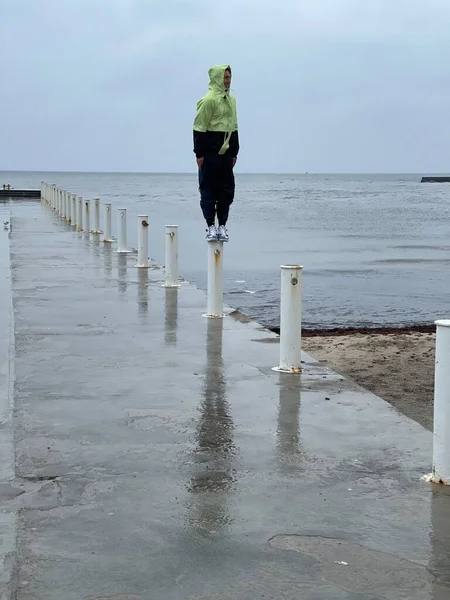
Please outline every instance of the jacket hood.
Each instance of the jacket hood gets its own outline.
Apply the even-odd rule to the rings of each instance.
[[[231,72],[231,67],[228,65],[216,65],[211,67],[208,72],[210,81],[209,86],[209,90],[219,94],[229,93],[229,90],[226,90],[224,84],[224,76],[225,70],[230,69]]]

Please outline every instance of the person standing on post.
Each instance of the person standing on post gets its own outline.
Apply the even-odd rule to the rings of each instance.
[[[236,99],[229,93],[232,75],[230,65],[218,65],[209,69],[209,91],[197,104],[197,112],[193,126],[194,150],[199,171],[199,187],[201,199],[201,207],[207,226],[206,240],[211,241],[229,241],[229,236],[226,226],[228,219],[230,206],[234,201],[235,183],[233,169],[236,163],[239,150],[239,144],[236,103]],[[216,214],[218,223],[216,227]]]

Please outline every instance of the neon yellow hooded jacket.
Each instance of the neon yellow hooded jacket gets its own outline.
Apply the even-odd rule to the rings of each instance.
[[[224,75],[226,69],[232,69],[227,65],[217,65],[210,68],[208,73],[210,79],[208,92],[197,102],[197,112],[194,122],[194,151],[197,157],[219,154],[225,140],[228,139],[229,149],[224,153],[236,157],[239,151],[238,129],[236,99],[224,87]]]

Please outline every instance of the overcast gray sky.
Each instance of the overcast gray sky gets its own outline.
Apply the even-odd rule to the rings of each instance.
[[[230,63],[233,69],[233,93],[237,96],[241,149],[238,170],[245,172],[449,172],[450,168],[450,0],[227,0],[0,0],[0,170],[48,170],[182,172],[195,170],[191,139],[196,100],[206,91],[208,66],[218,63]]]

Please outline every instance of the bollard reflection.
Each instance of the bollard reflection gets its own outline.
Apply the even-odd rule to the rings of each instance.
[[[137,293],[138,313],[139,321],[142,323],[146,318],[148,314],[148,286],[149,278],[147,269],[137,269],[138,273],[138,288]]]
[[[108,279],[111,278],[112,274],[113,262],[112,264],[113,258],[112,259],[113,255],[112,245],[110,244],[103,244],[104,267],[105,274]]]
[[[95,260],[95,265],[97,266],[100,258],[101,252],[101,243],[97,236],[96,238],[92,238],[92,251],[93,257]]]
[[[164,337],[166,345],[171,346],[176,345],[177,341],[178,313],[178,288],[165,288],[165,333]]]
[[[206,369],[200,408],[200,417],[196,431],[195,472],[188,485],[191,494],[190,503],[189,525],[199,534],[205,537],[213,535],[228,527],[232,521],[228,504],[235,480],[234,462],[236,451],[233,434],[234,426],[226,396],[226,382],[223,370],[222,345],[223,325],[222,319],[210,319],[207,324]]]
[[[280,373],[279,378],[279,401],[277,435],[277,460],[280,471],[284,474],[288,474],[295,473],[304,468],[304,453],[301,442],[300,431],[301,381],[300,376]]]
[[[120,293],[125,293],[127,290],[128,281],[127,264],[127,254],[117,253],[118,275],[118,288]]]
[[[430,534],[431,550],[430,559],[428,565],[428,570],[434,578],[432,600],[448,600],[450,597],[450,490],[445,487],[433,486],[431,502],[431,530]]]
[[[83,242],[83,246],[88,250],[90,248],[91,244],[90,236],[88,232],[87,233],[86,231],[82,233]]]

